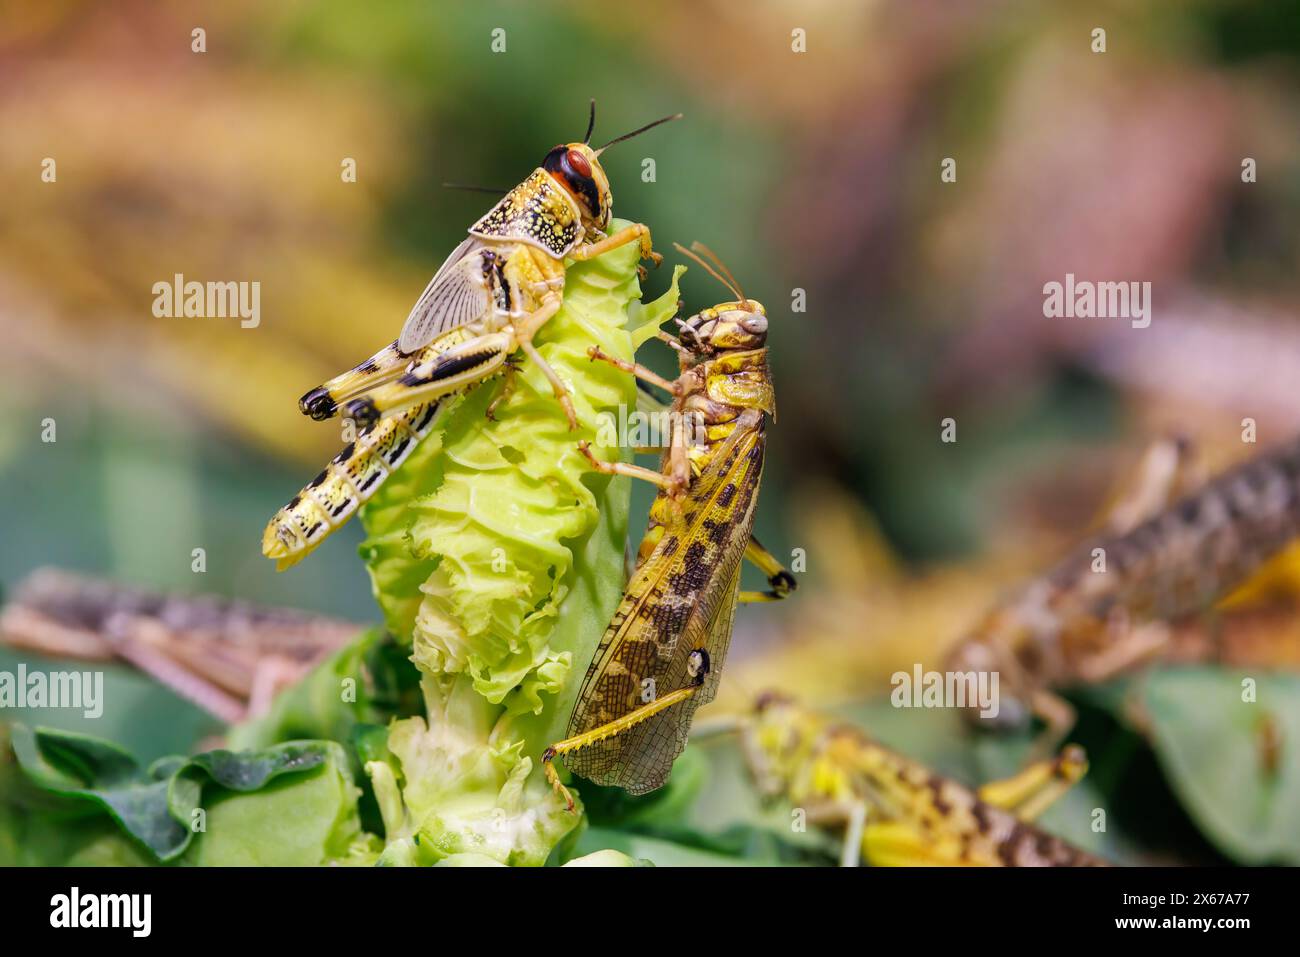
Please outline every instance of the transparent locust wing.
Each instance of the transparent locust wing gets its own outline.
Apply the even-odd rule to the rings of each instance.
[[[444,262],[426,288],[406,319],[398,339],[398,350],[408,355],[423,347],[448,330],[486,316],[497,304],[504,291],[504,280],[501,275],[499,257],[474,237],[469,237],[458,246]]]

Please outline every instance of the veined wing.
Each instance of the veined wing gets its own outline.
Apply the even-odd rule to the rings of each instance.
[[[662,695],[691,685],[687,660],[695,648],[707,651],[709,668],[699,692],[615,736],[597,741],[564,757],[569,770],[596,783],[621,787],[636,795],[660,787],[684,746],[695,709],[713,699],[730,640],[743,555],[750,536],[762,468],[765,439],[761,426],[762,412],[748,411],[708,467],[693,481],[682,505],[682,520],[667,529],[662,540],[635,575],[601,642],[581,687],[568,735],[581,734],[624,715]]]
[[[498,296],[505,296],[506,285],[500,271],[503,262],[496,252],[474,237],[469,237],[458,246],[444,262],[426,288],[406,319],[398,339],[398,350],[408,355],[425,346],[440,334],[488,315],[497,303]]]

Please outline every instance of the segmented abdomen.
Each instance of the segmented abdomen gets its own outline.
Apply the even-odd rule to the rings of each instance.
[[[884,747],[851,726],[835,726],[827,734],[826,757],[830,781],[842,774],[851,784],[853,794],[867,804],[878,821],[902,823],[923,842],[920,854],[901,862],[965,866],[1059,867],[1108,866],[1107,862],[1024,821],[1010,811],[982,800],[976,791],[952,779],[946,778],[908,757]]]
[[[368,500],[429,432],[435,419],[440,401],[421,404],[381,420],[361,432],[356,441],[345,447],[313,481],[276,513],[264,532],[262,547],[265,557],[277,559],[277,568],[284,569],[299,561],[350,518],[359,506]]]
[[[1293,442],[1236,466],[1127,533],[1098,543],[1105,551],[1108,575],[1094,575],[1092,547],[1064,562],[1053,577],[1055,584],[1076,596],[1075,610],[1103,618],[1116,604],[1139,618],[1172,618],[1202,609],[1238,585],[1300,534],[1300,442]]]

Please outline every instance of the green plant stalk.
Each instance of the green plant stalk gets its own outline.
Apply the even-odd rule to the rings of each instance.
[[[597,444],[600,416],[636,408],[634,379],[586,354],[594,344],[610,355],[631,360],[636,344],[676,312],[678,270],[666,294],[642,308],[636,270],[638,250],[631,244],[567,269],[564,306],[537,337],[539,351],[569,387],[581,425],[572,432],[542,373],[525,361],[517,373],[515,391],[489,421],[485,409],[501,388],[500,382],[473,390],[441,411],[438,426],[361,513],[368,537],[361,547],[388,629],[411,646],[411,657],[421,674],[427,716],[392,722],[388,742],[391,759],[367,763],[390,841],[382,863],[432,863],[458,854],[475,854],[508,864],[540,864],[579,821],[546,786],[538,759],[546,746],[563,735],[579,679],[622,593],[629,482],[594,473],[577,447],[585,439],[602,459],[621,459],[625,450]]]

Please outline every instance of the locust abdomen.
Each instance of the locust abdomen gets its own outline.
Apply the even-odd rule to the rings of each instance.
[[[384,418],[361,432],[356,440],[344,448],[315,479],[276,513],[264,531],[262,545],[263,555],[277,560],[277,569],[282,570],[298,562],[349,519],[359,506],[372,497],[391,473],[396,470],[431,429],[440,401],[419,404],[394,416]]]
[[[1096,543],[1105,551],[1107,575],[1094,575],[1089,556],[1078,555],[1057,570],[1057,584],[1073,591],[1093,614],[1104,613],[1117,604],[1137,618],[1176,618],[1202,609],[1228,594],[1300,534],[1300,442],[1295,442],[1234,467],[1125,534]]]
[[[1009,652],[1026,678],[1051,688],[1084,679],[1093,658],[1107,655],[1130,630],[1123,626],[1182,619],[1207,609],[1234,591],[1300,535],[1300,440],[1235,466],[1126,532],[1086,541],[1050,571],[1026,584],[1011,600],[994,609],[975,635],[956,649],[952,661],[955,669],[1008,666],[1001,652]]]

